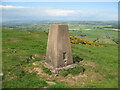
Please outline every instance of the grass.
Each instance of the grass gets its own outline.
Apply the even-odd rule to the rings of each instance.
[[[42,84],[40,84],[39,80],[37,80],[37,76],[36,74],[32,74],[32,76],[28,76],[31,74],[29,74],[23,75],[27,72],[25,72],[25,67],[29,66],[28,65],[26,62],[26,58],[27,58],[31,55],[36,53],[40,53],[41,55],[45,55],[46,49],[45,51],[46,45],[47,36],[44,33],[45,32],[36,32],[20,31],[6,29],[3,29],[3,53],[3,72],[5,76],[4,77],[3,83],[3,87],[7,87],[5,88],[11,87],[22,88],[27,87],[25,88],[35,87],[30,85],[37,85],[34,83],[38,83],[39,82],[39,85],[34,88],[38,88],[44,86],[44,82],[42,86]],[[40,58],[36,58],[36,59],[30,62],[29,63],[40,60]],[[16,49],[16,53],[11,52],[13,51],[11,50]],[[33,76],[33,80],[29,82],[29,79],[31,79]],[[38,34],[41,34],[39,37]],[[13,79],[9,79],[13,77]],[[44,36],[45,39],[43,39]],[[20,78],[21,76],[22,78],[22,79]],[[17,83],[19,84],[14,84]],[[39,46],[40,44],[40,48]],[[29,78],[27,77],[31,77]],[[42,80],[41,82],[43,82]],[[46,36],[46,39],[45,37]]]
[[[44,72],[50,75],[53,73],[47,68],[42,65],[42,67],[41,67],[43,71]]]
[[[3,88],[38,88],[43,87],[56,88],[104,88],[117,88],[118,82],[118,55],[118,45],[116,44],[101,44],[105,46],[106,47],[99,47],[87,45],[72,45],[72,52],[73,56],[75,56],[79,57],[83,59],[83,62],[88,63],[84,65],[81,64],[74,68],[64,72],[62,72],[61,76],[55,77],[47,68],[39,66],[43,69],[43,73],[46,73],[45,76],[40,76],[35,72],[31,72],[33,73],[28,72],[29,69],[33,69],[35,66],[32,65],[33,62],[40,61],[44,60],[44,58],[37,58],[27,63],[26,64],[26,59],[31,55],[35,54],[39,54],[45,56],[46,54],[47,39],[47,35],[42,31],[37,31],[15,30],[11,30],[7,28],[3,28],[2,33],[3,43],[2,54],[3,78]],[[93,40],[99,36],[99,35],[103,35],[105,31],[84,31],[85,34],[87,34],[87,38],[93,38],[90,40]],[[72,86],[70,82],[66,82],[70,80],[71,80],[72,77],[77,76],[79,76],[79,73],[81,73],[83,69],[81,67],[85,68],[85,72],[84,71],[83,75],[85,74],[86,76],[87,77],[79,78],[77,80],[77,85],[74,84],[75,81],[73,80]],[[48,85],[46,82],[49,78],[55,82],[56,82],[56,85]],[[117,38],[115,35],[117,35],[115,31],[111,31],[111,35]],[[72,74],[71,79],[68,75],[67,77],[68,74]],[[65,81],[58,81],[62,79]],[[14,53],[13,50],[17,50]],[[83,83],[85,84],[80,84]]]
[[[68,88],[70,87],[63,82],[57,82],[57,84],[55,85],[53,85],[49,87],[50,89],[57,88]]]
[[[3,81],[3,89],[4,87],[7,88],[40,88],[48,85],[47,84],[45,81],[41,80],[40,81],[38,76],[37,78],[37,75],[34,73],[29,74],[31,73],[29,73],[26,73],[24,76],[24,77],[19,78],[21,77],[13,79],[5,82],[5,85]]]

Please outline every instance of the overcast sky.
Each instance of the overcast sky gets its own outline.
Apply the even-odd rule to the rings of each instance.
[[[4,21],[25,21],[29,20],[30,21],[34,20],[38,21],[45,20],[70,20],[91,21],[100,21],[117,20],[118,18],[118,3],[116,2],[3,2],[1,6],[0,4],[0,8],[2,8],[3,20]]]

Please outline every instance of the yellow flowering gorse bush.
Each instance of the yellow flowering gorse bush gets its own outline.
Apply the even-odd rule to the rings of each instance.
[[[105,46],[101,45],[88,41],[85,40],[81,38],[77,38],[71,35],[70,34],[70,39],[72,44],[79,44],[90,45],[95,46],[103,47]]]
[[[69,36],[72,44],[78,44],[89,45],[96,46],[103,47],[105,46],[101,45],[88,41],[85,40],[81,38],[77,38],[71,35]],[[47,31],[44,32],[48,35],[49,32],[45,32]]]

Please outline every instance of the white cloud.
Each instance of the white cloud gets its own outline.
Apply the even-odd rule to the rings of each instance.
[[[0,6],[0,8],[7,9],[20,9],[18,8],[22,9],[31,8],[34,8],[32,9],[35,13],[37,9],[38,11],[36,12],[41,12],[41,11],[45,13],[50,16],[68,16],[70,14],[74,13],[76,11],[72,10],[64,10],[60,9],[48,8],[44,8],[34,7],[30,7],[16,6]]]
[[[6,6],[0,5],[0,8],[29,8],[31,7],[27,7],[19,6]]]
[[[30,21],[35,20],[39,21],[42,20],[117,20],[118,15],[119,14],[110,12],[96,11],[91,11],[87,10],[89,11],[75,10],[61,9],[51,8],[35,7],[31,7],[15,6],[0,6],[0,8],[3,8],[3,21],[7,21],[22,20],[32,20]]]
[[[45,10],[46,13],[51,16],[69,16],[71,14],[75,13],[75,10],[68,10],[56,9],[49,9]]]

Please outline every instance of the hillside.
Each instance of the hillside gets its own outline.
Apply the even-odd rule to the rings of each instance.
[[[3,44],[2,53],[3,59],[2,61],[3,65],[2,70],[3,68],[3,88],[54,88],[117,88],[118,86],[118,45],[113,43],[114,44],[105,43],[107,44],[101,44],[105,46],[103,47],[99,47],[88,45],[76,44],[72,44],[72,51],[73,57],[77,57],[82,60],[79,62],[75,62],[81,67],[74,70],[69,71],[69,73],[67,72],[63,72],[60,74],[52,74],[49,70],[42,66],[40,62],[44,60],[45,60],[47,41],[47,34],[43,31],[38,31],[40,30],[35,31],[31,30],[30,31],[24,30],[18,30],[6,28],[3,28],[2,32]],[[94,36],[90,38],[90,36],[92,36],[94,32],[94,30],[92,31],[83,31],[88,37],[84,39],[88,40],[92,40],[91,41],[95,40],[98,36],[96,35],[102,35],[104,31],[97,31],[95,35]],[[81,69],[79,68],[84,68],[84,71],[79,71]],[[71,35],[73,35],[73,32],[70,32]],[[71,72],[76,74],[75,75],[71,74]],[[80,73],[76,73],[77,71],[81,72]],[[30,57],[32,56],[33,58]]]

